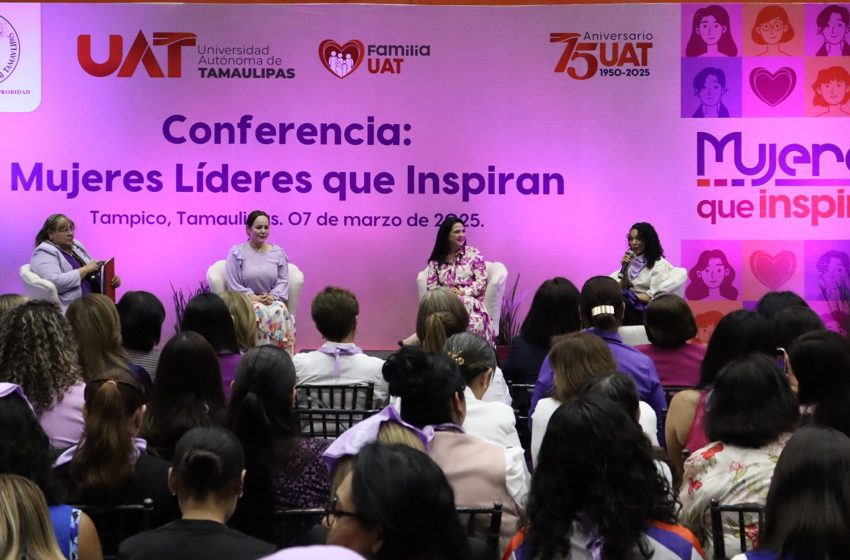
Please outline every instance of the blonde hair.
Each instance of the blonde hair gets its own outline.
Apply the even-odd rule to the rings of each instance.
[[[65,560],[56,540],[44,495],[32,481],[17,475],[0,475],[0,560]]]
[[[464,305],[458,296],[448,288],[441,287],[436,289],[426,292],[419,304],[416,326],[416,333],[421,342],[423,350],[427,352],[441,352],[446,341],[451,335],[467,331],[469,323],[469,315]]]
[[[10,293],[0,295],[0,320],[10,311],[26,303],[28,300],[27,296]]]
[[[227,307],[229,312],[233,319],[238,344],[241,351],[246,351],[256,346],[257,334],[257,317],[255,313],[253,305],[249,297],[245,293],[232,291],[226,291],[220,295]]]
[[[559,336],[553,338],[552,347],[550,353],[550,362],[554,372],[555,392],[555,399],[563,403],[577,394],[580,387],[587,379],[597,374],[617,369],[617,365],[607,344],[601,337],[588,333],[580,332]]]
[[[76,334],[79,358],[85,380],[95,379],[107,370],[115,367],[126,368],[131,360],[122,345],[120,318],[115,305],[107,296],[100,294],[88,294],[72,302],[65,314]]]

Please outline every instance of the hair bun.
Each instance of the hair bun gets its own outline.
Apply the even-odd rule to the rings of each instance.
[[[383,376],[389,386],[389,391],[391,395],[404,398],[420,391],[424,383],[423,371],[427,369],[426,354],[417,348],[407,346],[387,358],[382,369]]]
[[[193,478],[195,482],[202,484],[211,482],[221,478],[223,474],[223,466],[221,457],[208,450],[202,449],[192,449],[185,454],[183,461],[187,473]]]

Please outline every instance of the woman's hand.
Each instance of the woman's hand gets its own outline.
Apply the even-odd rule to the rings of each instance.
[[[120,277],[116,276],[114,276],[112,280],[111,284],[113,288],[117,288],[120,287],[121,283]]]
[[[259,295],[257,301],[264,305],[271,305],[278,299],[272,294],[267,293]]]
[[[91,261],[78,269],[81,278],[85,278],[92,274],[97,272],[104,261]]]
[[[633,257],[633,254],[631,250],[628,250],[624,255],[622,259],[621,260],[621,266],[624,267],[630,264],[631,261]]]
[[[456,287],[453,287],[449,289],[455,294],[459,296],[460,296],[464,295],[462,290],[461,289]]]

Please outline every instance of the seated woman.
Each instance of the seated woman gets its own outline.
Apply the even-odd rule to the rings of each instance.
[[[185,309],[181,324],[181,331],[193,331],[203,336],[212,347],[218,356],[223,389],[226,397],[230,398],[232,386],[236,370],[242,357],[239,348],[234,321],[226,305],[220,296],[208,292],[199,294],[191,299]]]
[[[697,326],[691,309],[682,298],[674,294],[663,294],[652,300],[646,308],[644,316],[644,323],[650,344],[636,346],[635,348],[651,358],[657,370],[660,381],[663,387],[675,386],[694,387],[698,383],[701,364],[706,352],[706,345],[687,343],[697,335]]]
[[[695,389],[682,391],[676,394],[671,401],[665,427],[667,451],[670,461],[677,473],[681,473],[684,461],[683,451],[693,452],[709,443],[703,425],[707,399],[719,371],[732,360],[754,352],[773,353],[769,322],[758,313],[742,310],[737,310],[728,314],[719,321],[706,349],[705,356],[700,367],[700,379]]]
[[[477,249],[466,244],[465,225],[457,216],[451,214],[445,217],[438,230],[437,237],[428,262],[426,286],[429,291],[441,287],[447,287],[460,298],[469,313],[469,330],[482,336],[492,345],[495,339],[495,329],[491,323],[491,319],[484,306],[484,297],[487,286],[487,272],[484,259]]]
[[[595,276],[586,281],[582,288],[581,297],[581,308],[583,323],[588,328],[587,332],[602,338],[608,346],[616,363],[616,369],[630,375],[636,383],[641,400],[650,405],[658,418],[662,417],[662,412],[667,405],[655,366],[651,359],[623,341],[617,331],[622,323],[624,308],[623,299],[617,284],[613,279],[603,276]],[[532,398],[530,414],[533,414],[534,409],[540,399],[551,394],[553,383],[552,367],[548,359],[543,363]],[[658,440],[663,441],[663,429],[659,433]]]
[[[626,309],[623,325],[643,325],[642,317],[646,306],[655,296],[664,293],[671,293],[683,286],[687,279],[687,269],[673,266],[664,257],[664,251],[655,228],[649,223],[641,222],[633,225],[627,236],[629,248],[621,260],[621,268],[619,272],[612,274],[615,279],[619,279],[626,303]]]
[[[50,518],[59,548],[66,560],[101,560],[103,555],[97,532],[89,516],[77,508],[60,503],[52,471],[52,451],[47,437],[34,415],[32,407],[19,386],[9,383],[0,383],[0,474],[12,474],[22,476],[37,484],[47,500]]]
[[[4,506],[0,510],[0,534],[4,538],[0,543],[0,553],[4,559],[64,560],[64,557],[50,528],[50,519],[45,499],[41,491],[32,481],[17,475],[0,474],[0,502]]]
[[[584,395],[559,407],[551,418],[542,446],[529,497],[529,526],[513,539],[511,550],[516,560],[554,559],[561,560],[594,558],[615,559],[648,558],[660,560],[696,560],[704,558],[700,546],[689,531],[675,525],[677,505],[670,492],[669,484],[657,471],[650,445],[640,428],[616,403],[600,395]]]
[[[444,353],[457,363],[467,385],[464,391],[466,410],[463,429],[468,432],[501,447],[521,447],[516,428],[513,408],[501,402],[485,402],[481,400],[489,387],[496,368],[496,357],[493,348],[481,336],[471,333],[461,333],[450,336],[443,347]]]
[[[556,277],[543,282],[535,293],[529,310],[522,324],[519,335],[513,339],[512,345],[504,366],[504,377],[512,383],[532,384],[536,381],[542,364],[550,348],[551,341],[554,336],[580,331],[581,327],[579,304],[580,294],[575,285],[566,278]]]
[[[107,370],[116,368],[129,370],[136,376],[145,391],[149,392],[152,387],[151,377],[145,369],[131,362],[129,355],[122,345],[120,318],[116,306],[107,296],[100,294],[88,294],[72,302],[68,308],[66,316],[74,331],[80,363],[83,369],[83,375],[86,380],[98,378]]]
[[[775,465],[798,420],[798,407],[787,378],[774,359],[764,354],[756,353],[731,361],[719,373],[714,383],[710,403],[705,415],[705,429],[710,442],[707,446],[693,452],[686,461],[682,487],[679,497],[682,506],[681,521],[697,535],[708,553],[712,537],[710,514],[710,501],[715,498],[722,506],[749,503],[764,504]],[[724,538],[727,555],[740,550],[738,523],[724,518]],[[755,536],[749,533],[747,549],[752,549]],[[747,525],[754,521],[747,517]]]
[[[54,214],[48,217],[36,236],[35,245],[30,264],[32,272],[56,285],[60,307],[63,313],[73,300],[91,293],[99,293],[100,289],[99,268],[105,261],[93,260],[79,241],[75,239],[75,223],[63,214]],[[113,287],[120,287],[120,280],[116,275],[111,282]]]
[[[780,456],[772,477],[766,503],[764,531],[759,535],[758,550],[734,556],[733,560],[775,560],[779,558],[822,560],[845,557],[850,549],[850,462],[850,439],[842,433],[831,428],[808,426],[800,429],[791,437]]]
[[[45,301],[31,301],[9,312],[0,325],[0,381],[19,384],[32,404],[34,412],[54,448],[62,450],[76,444],[82,435],[84,426],[83,409],[85,383],[83,379],[74,334],[69,322],[53,304]]]
[[[286,350],[291,354],[294,350],[295,332],[295,325],[286,305],[289,298],[289,283],[287,255],[280,246],[267,242],[270,229],[270,219],[267,213],[256,209],[248,215],[246,222],[247,241],[233,246],[229,251],[226,261],[226,281],[228,290],[246,293],[252,300],[257,317],[259,344],[273,344]]]
[[[214,427],[198,427],[189,431],[181,437],[176,447],[168,478],[169,489],[177,495],[182,517],[163,526],[131,537],[121,543],[119,557],[126,560],[206,560],[210,558],[225,558],[235,560],[255,560],[271,554],[276,549],[273,545],[248,536],[225,525],[233,513],[242,494],[246,471],[242,447],[238,439],[229,431]]]
[[[122,344],[128,355],[131,362],[144,368],[153,381],[155,375],[160,352],[158,346],[160,342],[163,324],[166,314],[163,304],[154,294],[144,291],[131,291],[125,293],[116,305],[120,321]]]
[[[320,457],[328,442],[322,439],[300,437],[300,426],[295,409],[295,368],[288,353],[278,347],[267,345],[252,349],[245,354],[236,373],[231,400],[228,411],[228,427],[238,436],[244,447],[248,472],[243,495],[231,524],[246,533],[282,547],[297,545],[310,526],[290,522],[274,514],[285,510],[321,507],[326,501],[329,491],[328,472]]]
[[[850,436],[850,345],[846,338],[832,331],[822,330],[806,334],[797,339],[788,350],[787,370],[793,386],[798,385],[797,396],[805,418],[817,424],[834,428]]]
[[[141,433],[148,443],[149,450],[164,459],[170,460],[178,440],[190,429],[225,424],[226,402],[222,386],[219,363],[215,352],[206,340],[196,332],[186,331],[179,333],[170,339],[163,349],[160,357],[156,378]]]
[[[158,525],[177,517],[176,503],[168,492],[167,481],[168,463],[146,453],[146,441],[137,437],[145,414],[147,397],[135,377],[127,371],[114,369],[103,373],[101,377],[90,381],[85,387],[85,414],[86,426],[81,442],[62,453],[54,463],[54,471],[70,502],[75,504],[100,505],[140,504],[147,497],[154,502],[153,524]]]
[[[368,558],[379,560],[468,560],[469,546],[455,508],[455,495],[441,468],[424,453],[403,445],[376,444],[365,445],[356,456],[351,472],[345,476],[327,506],[323,522],[328,531],[328,543],[349,548]]]
[[[462,428],[466,411],[464,392],[466,385],[456,362],[441,354],[427,353],[413,347],[404,347],[397,353],[390,356],[384,366],[384,376],[388,382],[391,395],[401,397],[401,419],[415,428],[433,433],[429,455],[443,470],[455,493],[457,506],[477,506],[490,507],[495,501],[503,504],[501,549],[505,547],[523,513],[528,481],[528,476],[522,448],[501,448],[464,432]]]

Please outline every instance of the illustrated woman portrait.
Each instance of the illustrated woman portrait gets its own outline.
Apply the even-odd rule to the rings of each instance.
[[[723,314],[719,311],[715,310],[711,310],[704,313],[698,314],[694,317],[698,328],[697,334],[695,338],[702,344],[708,344],[709,341],[719,321],[723,318]]]
[[[842,106],[850,100],[850,73],[844,68],[838,65],[819,71],[816,81],[812,85],[815,94],[812,105],[826,107],[826,111],[815,115],[819,117],[846,117],[850,115]]]
[[[712,57],[725,56],[732,57],[736,56],[738,51],[731,34],[730,19],[729,15],[725,8],[717,5],[711,5],[697,10],[694,15],[690,37],[686,47],[686,57]]]
[[[703,250],[695,266],[689,270],[688,274],[690,282],[686,289],[685,295],[688,300],[716,299],[720,297],[730,300],[736,300],[738,296],[738,289],[733,285],[736,275],[735,270],[731,267],[725,254],[722,250]]]
[[[728,110],[722,102],[723,95],[727,93],[726,84],[726,79],[724,71],[720,68],[706,67],[701,70],[695,77],[693,81],[694,95],[700,99],[700,105],[694,113],[692,118],[729,118],[730,115]]]
[[[847,300],[850,296],[850,277],[847,272],[850,271],[850,258],[846,252],[834,250],[829,250],[822,255],[818,260],[816,265],[818,276],[818,282],[821,292],[826,300],[830,301]]]
[[[752,29],[751,36],[755,44],[765,46],[765,51],[758,53],[758,56],[789,56],[790,54],[783,51],[781,45],[790,41],[794,38],[795,32],[785,9],[776,5],[770,5],[759,11]]]
[[[847,41],[848,27],[850,24],[850,13],[846,7],[835,5],[829,5],[821,11],[816,20],[818,28],[818,34],[822,35],[824,39],[824,43],[816,53],[817,56],[850,56],[850,45]]]

